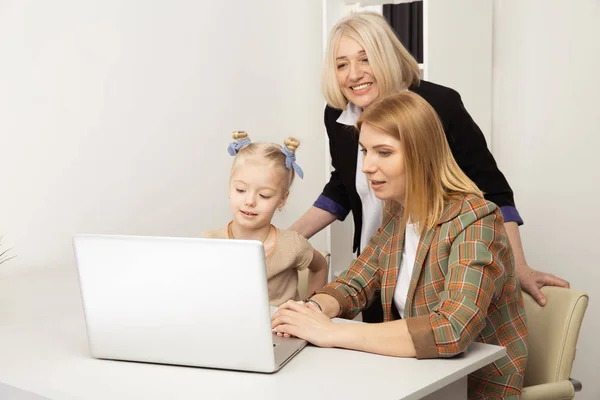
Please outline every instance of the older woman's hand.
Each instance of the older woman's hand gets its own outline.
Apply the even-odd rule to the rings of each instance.
[[[339,333],[340,326],[335,324],[313,304],[293,301],[288,301],[280,306],[276,312],[272,315],[272,325],[273,331],[279,335],[288,336],[294,336],[306,340],[311,343],[320,347],[334,347]]]
[[[536,270],[530,267],[526,264],[521,265],[517,265],[516,270],[517,276],[521,284],[522,290],[532,296],[540,306],[546,306],[547,300],[540,289],[546,286],[554,286],[566,288],[570,288],[570,283],[567,281],[552,274]]]

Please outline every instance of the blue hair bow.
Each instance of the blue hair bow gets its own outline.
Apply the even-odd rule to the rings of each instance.
[[[231,156],[235,156],[241,149],[247,145],[251,143],[249,136],[244,139],[239,141],[235,141],[229,144],[228,148],[228,152]]]
[[[294,170],[299,177],[303,179],[303,172],[299,165],[296,162],[296,158],[295,154],[290,151],[286,146],[283,146],[282,149],[283,154],[286,156],[286,167],[289,169],[294,168]]]

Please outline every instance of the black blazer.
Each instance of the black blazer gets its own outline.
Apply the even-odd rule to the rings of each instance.
[[[440,118],[452,152],[458,164],[468,177],[484,192],[486,199],[495,203],[501,207],[515,207],[513,193],[508,183],[487,147],[484,135],[466,110],[458,93],[452,89],[422,80],[419,86],[408,89],[424,98],[435,110]],[[328,136],[333,169],[330,179],[324,188],[322,194],[347,210],[352,212],[355,226],[353,251],[357,251],[360,245],[360,238],[362,223],[362,204],[355,186],[358,145],[358,132],[356,128],[335,122],[343,111],[327,106],[324,115],[325,124]]]

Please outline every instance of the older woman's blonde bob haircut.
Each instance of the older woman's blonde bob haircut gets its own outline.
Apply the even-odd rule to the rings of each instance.
[[[397,199],[404,205],[403,228],[408,219],[417,224],[421,233],[425,226],[431,230],[439,221],[446,201],[452,196],[472,194],[483,198],[482,193],[475,183],[468,178],[460,168],[453,157],[440,121],[434,109],[421,96],[409,91],[404,91],[379,99],[364,111],[357,123],[359,131],[363,125],[367,124],[399,140],[405,164],[406,188],[404,199]]]
[[[330,32],[322,75],[322,90],[328,104],[332,107],[343,110],[348,102],[340,89],[337,76],[336,53],[341,37],[347,37],[353,39],[364,48],[379,89],[380,96],[394,93],[419,84],[420,76],[418,64],[401,43],[392,29],[382,15],[370,12],[359,12],[348,16],[342,19],[334,26]]]

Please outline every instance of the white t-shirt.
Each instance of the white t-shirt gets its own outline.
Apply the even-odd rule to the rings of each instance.
[[[398,277],[395,289],[394,291],[393,302],[402,318],[404,318],[404,311],[409,287],[416,258],[416,255],[420,238],[416,229],[416,224],[407,224],[405,234],[404,243]]]
[[[382,223],[383,210],[382,201],[377,198],[369,186],[367,177],[362,171],[362,163],[363,155],[359,147],[357,157],[357,162],[356,179],[355,183],[357,192],[361,200],[362,206],[362,220],[359,252],[364,250],[371,238],[377,231],[380,227]],[[349,102],[345,109],[337,120],[338,123],[351,126],[355,126],[361,112],[360,108]]]

